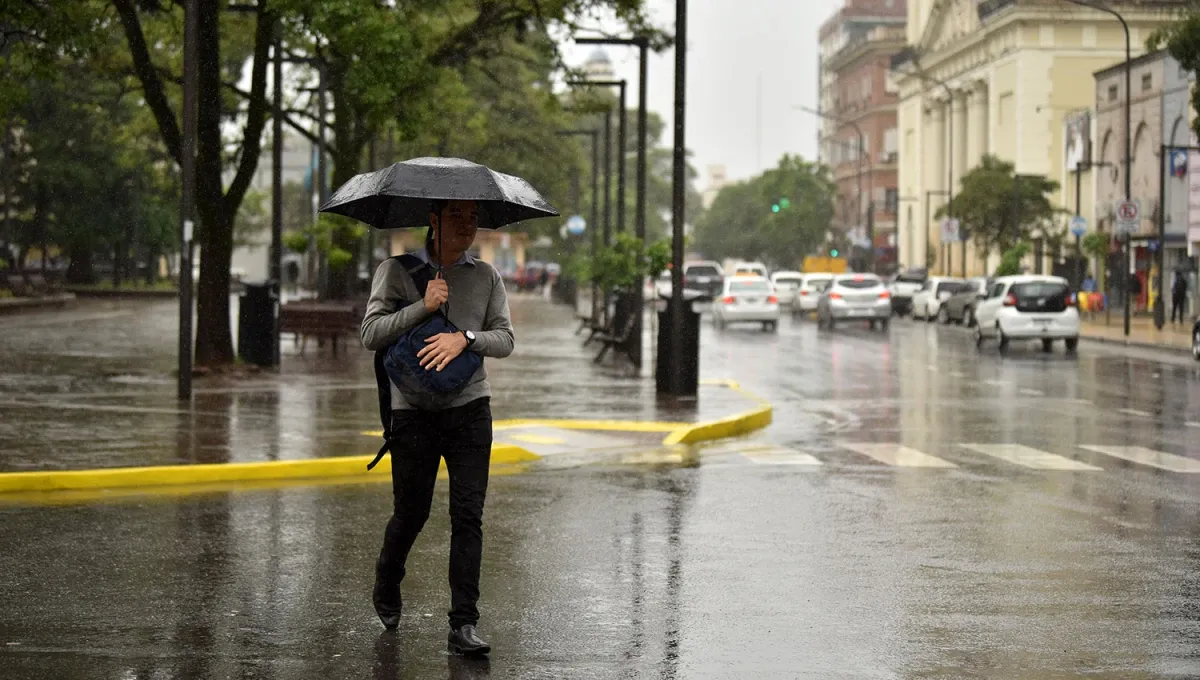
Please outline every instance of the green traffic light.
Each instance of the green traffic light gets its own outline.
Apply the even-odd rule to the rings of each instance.
[[[831,249],[830,254],[833,257],[838,257],[839,253],[840,252],[836,249]]]
[[[775,213],[779,213],[780,211],[780,205],[776,204],[772,205],[772,212]]]
[[[779,206],[784,209],[788,208],[790,205],[790,200],[786,198],[782,198],[779,202]]]

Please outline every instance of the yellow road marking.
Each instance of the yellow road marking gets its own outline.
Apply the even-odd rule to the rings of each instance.
[[[543,444],[548,445],[561,444],[565,444],[566,440],[558,438],[544,436],[533,434],[518,434],[516,435],[511,435],[510,438],[519,441],[534,444]]]

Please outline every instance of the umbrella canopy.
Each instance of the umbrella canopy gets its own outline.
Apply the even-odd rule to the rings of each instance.
[[[470,200],[479,203],[479,228],[495,229],[528,219],[555,216],[559,214],[529,183],[518,177],[494,171],[482,165],[456,158],[423,157],[397,163],[380,170],[355,176],[340,188],[320,207],[320,211],[347,216],[379,229],[428,227],[433,200]]]

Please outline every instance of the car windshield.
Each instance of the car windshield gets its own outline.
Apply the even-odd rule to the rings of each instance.
[[[903,274],[898,276],[895,280],[896,283],[915,284],[923,284],[926,279],[913,275],[905,275]]]
[[[794,289],[800,287],[801,279],[794,277],[780,277],[775,280],[775,283],[778,287],[790,289]]]
[[[768,282],[759,280],[753,281],[734,281],[730,283],[730,293],[760,293],[764,294],[770,292],[770,286]]]
[[[867,289],[879,286],[881,283],[879,279],[874,277],[857,276],[839,279],[837,285],[840,287],[851,289]]]
[[[963,284],[958,282],[942,282],[937,287],[937,294],[948,293],[952,294],[960,290]]]
[[[703,276],[714,277],[720,275],[717,269],[710,265],[693,265],[686,268],[686,274],[689,276]]]
[[[808,280],[805,285],[807,289],[820,292],[823,291],[829,287],[832,281],[831,279],[817,279],[815,280]]]

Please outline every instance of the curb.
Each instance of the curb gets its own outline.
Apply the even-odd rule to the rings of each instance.
[[[392,458],[385,456],[372,471],[365,470],[373,455],[276,461],[111,468],[84,470],[19,472],[0,473],[0,502],[9,494],[23,494],[47,492],[72,492],[153,487],[190,486],[304,480],[315,483],[329,483],[354,477],[387,480]],[[664,446],[686,445],[741,435],[766,427],[773,421],[773,406],[744,390],[734,380],[703,381],[707,385],[720,385],[740,393],[758,403],[754,409],[717,420],[690,424],[686,423],[631,421],[528,419],[497,421],[493,428],[500,430],[529,425],[541,425],[565,429],[665,433]],[[543,458],[517,445],[493,444],[491,458],[492,465],[516,465],[536,461]],[[377,431],[362,434],[381,436]]]
[[[1172,354],[1178,354],[1186,356],[1191,356],[1191,349],[1186,347],[1181,347],[1141,341],[1113,338],[1105,336],[1097,336],[1081,334],[1081,339],[1101,344],[1124,346],[1156,351],[1160,351]]]
[[[114,468],[85,470],[0,473],[0,494],[18,492],[73,491],[133,487],[149,487],[251,481],[301,479],[318,481],[338,477],[377,475],[391,470],[391,457],[385,456],[373,471],[367,472],[366,466],[374,456],[361,456],[275,461]],[[541,458],[517,445],[493,445],[491,463],[496,464],[514,464]]]
[[[22,311],[43,309],[60,308],[76,300],[76,295],[69,293],[36,298],[0,298],[0,314],[11,313],[17,313]]]

